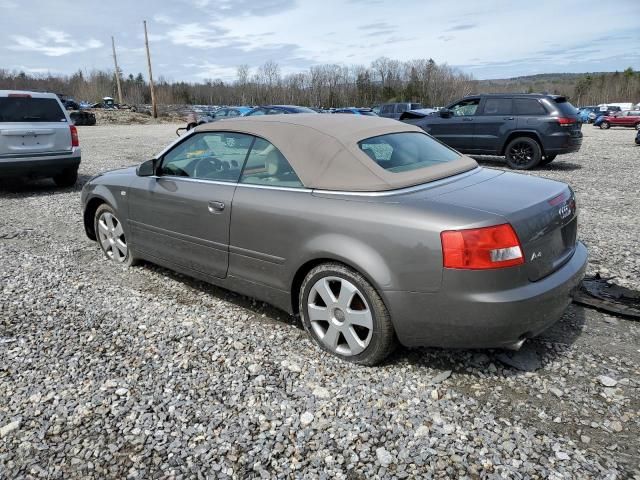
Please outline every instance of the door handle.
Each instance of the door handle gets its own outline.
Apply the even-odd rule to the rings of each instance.
[[[503,120],[514,120],[514,117],[503,117]]]
[[[471,118],[463,118],[463,121],[469,122],[474,120]]]
[[[209,212],[214,214],[222,212],[224,210],[225,206],[224,202],[218,201],[209,201],[208,204],[208,208]]]

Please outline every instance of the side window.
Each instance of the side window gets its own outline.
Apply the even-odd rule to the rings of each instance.
[[[248,114],[249,116],[260,115],[265,115],[266,113],[266,109],[264,108],[258,108]]]
[[[470,116],[475,115],[480,101],[479,99],[471,99],[462,101],[454,105],[450,108],[453,113],[453,116]]]
[[[394,105],[383,105],[380,112],[384,114],[393,113]]]
[[[281,109],[271,108],[265,113],[268,115],[273,115],[278,114],[289,113],[286,111]]]
[[[231,182],[238,182],[242,167],[254,137],[244,134],[229,132],[204,132],[195,134],[176,146],[164,156],[160,169],[160,174],[164,176],[173,176]]]
[[[227,116],[228,112],[228,110],[226,109],[222,109],[217,112],[216,111],[215,117],[218,118],[222,118]]]
[[[350,110],[342,110],[338,111],[334,112],[334,113],[343,114],[353,114],[355,113]]]
[[[229,110],[227,116],[230,117],[235,117],[239,116],[239,112],[236,110]]]
[[[483,115],[510,115],[513,113],[512,104],[512,100],[505,98],[487,98],[485,102],[483,111]]]
[[[532,115],[530,116],[546,115],[547,112],[543,105],[535,99],[514,99],[515,111],[516,115]]]
[[[262,185],[299,188],[304,186],[303,185],[289,163],[279,150],[269,142],[260,138],[256,138],[243,171],[240,183]]]
[[[408,105],[404,103],[400,103],[396,105],[395,112],[398,113],[402,113],[408,110]]]

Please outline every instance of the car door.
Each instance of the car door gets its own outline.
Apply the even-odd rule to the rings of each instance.
[[[516,128],[516,120],[513,109],[513,102],[512,98],[498,97],[485,97],[480,106],[479,113],[474,119],[475,123],[473,150],[484,153],[495,154],[499,152],[502,142],[508,135],[512,131]]]
[[[211,131],[192,134],[176,145],[159,159],[155,175],[150,177],[136,177],[129,191],[129,220],[133,248],[142,254],[178,266],[220,278],[226,277],[228,266],[229,231],[232,201],[239,177],[254,137],[234,132]]]
[[[474,148],[475,120],[480,101],[480,98],[469,98],[452,105],[447,109],[451,111],[451,116],[447,116],[443,117],[439,115],[433,119],[429,118],[429,124],[430,128],[428,132],[439,140],[457,150],[464,152],[473,152]]]
[[[296,244],[297,235],[296,230],[300,224],[300,215],[311,194],[311,190],[305,188],[286,158],[273,144],[262,138],[256,138],[247,160],[240,180],[234,196],[230,238],[230,257],[229,276],[242,278],[261,285],[266,285],[281,291],[288,291],[287,277],[283,273],[288,259],[300,246]]]

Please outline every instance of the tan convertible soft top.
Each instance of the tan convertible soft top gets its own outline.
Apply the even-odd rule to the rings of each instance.
[[[409,132],[423,132],[419,127],[380,117],[339,114],[282,114],[233,118],[201,125],[195,131],[223,130],[246,133],[262,137],[274,144],[289,161],[302,182],[308,188],[332,190],[361,191],[383,191],[412,186],[446,177],[473,169],[478,165],[473,159],[462,156],[456,160],[438,165],[399,173],[390,172],[381,167],[359,148],[358,142],[368,138],[390,133]]]

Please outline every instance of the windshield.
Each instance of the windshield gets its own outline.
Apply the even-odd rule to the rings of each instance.
[[[364,152],[381,167],[391,172],[396,173],[409,171],[424,168],[449,162],[459,159],[460,155],[455,151],[437,141],[425,134],[417,132],[397,133],[387,134],[366,139],[358,142],[360,149]]]
[[[2,97],[0,100],[0,122],[66,122],[66,117],[58,101],[52,98],[11,97]]]

